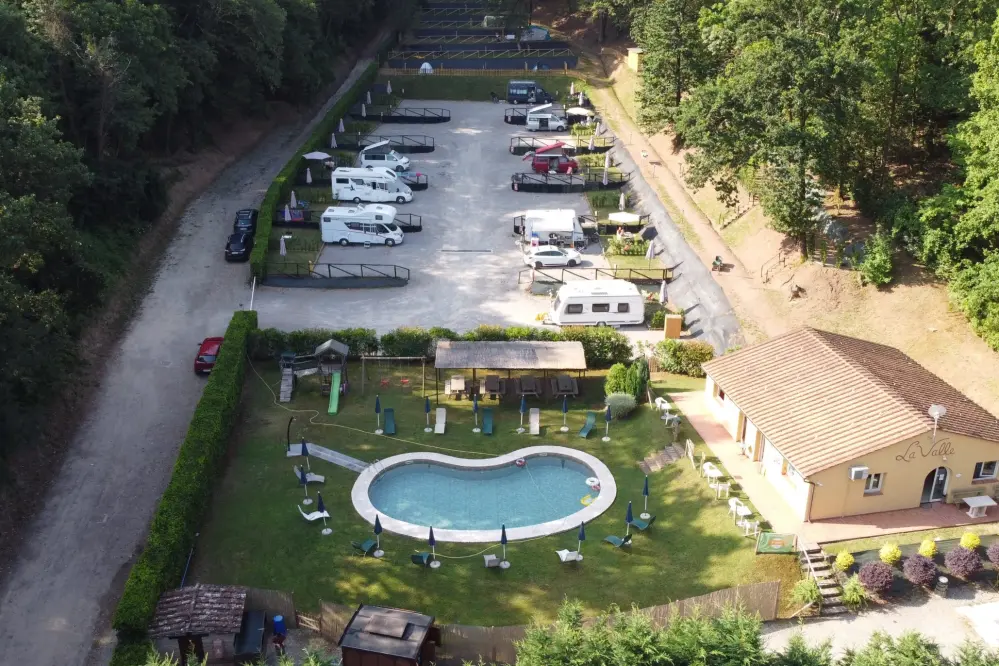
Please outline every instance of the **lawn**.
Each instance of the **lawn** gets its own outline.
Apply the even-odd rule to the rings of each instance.
[[[505,98],[508,80],[512,78],[506,75],[454,76],[440,74],[423,76],[415,75],[379,75],[378,83],[392,82],[393,94],[405,99],[474,101],[490,101],[490,93],[494,93],[501,98],[501,104],[506,105]],[[542,72],[524,71],[523,79],[536,81],[556,99],[566,99],[571,86],[574,82],[576,92],[588,90],[588,86],[578,78],[562,75],[553,75]]]
[[[728,516],[726,503],[718,500],[684,459],[650,476],[649,510],[659,518],[650,531],[635,535],[631,550],[617,550],[600,541],[608,534],[623,535],[625,506],[630,498],[641,512],[643,475],[637,462],[666,442],[660,419],[647,407],[641,407],[626,421],[611,423],[611,442],[603,444],[597,431],[584,441],[576,435],[588,409],[600,409],[603,396],[601,377],[581,381],[583,396],[570,404],[568,435],[560,433],[560,403],[541,401],[543,434],[538,439],[514,433],[520,419],[515,399],[496,408],[496,433],[491,437],[474,434],[471,402],[447,400],[448,432],[444,435],[426,434],[419,365],[390,373],[391,388],[380,388],[382,406],[395,408],[399,437],[375,436],[374,394],[370,376],[367,395],[360,396],[360,369],[351,367],[352,393],[342,401],[338,416],[326,415],[326,402],[312,378],[302,379],[288,408],[273,403],[279,376],[274,365],[260,365],[247,373],[242,422],[234,439],[228,471],[219,481],[210,515],[199,536],[193,572],[197,581],[280,589],[292,592],[300,609],[314,612],[320,600],[349,604],[364,602],[409,608],[436,615],[440,621],[484,625],[522,624],[537,615],[551,619],[565,595],[580,599],[592,615],[612,604],[651,606],[757,580],[783,578],[788,592],[798,572],[783,558],[755,556],[752,539],[741,536]],[[619,492],[615,506],[588,525],[583,563],[562,566],[554,551],[576,546],[575,532],[510,544],[507,555],[514,566],[506,571],[484,569],[481,552],[500,552],[498,545],[439,543],[437,551],[445,565],[435,572],[411,565],[409,554],[426,548],[425,542],[383,533],[384,560],[353,556],[349,541],[371,537],[371,526],[356,516],[349,498],[356,474],[312,458],[312,470],[327,476],[322,496],[331,515],[332,537],[320,536],[320,526],[302,521],[295,506],[304,496],[291,471],[296,461],[285,457],[285,430],[292,415],[291,438],[301,437],[369,462],[407,451],[438,450],[458,456],[492,455],[543,442],[580,448],[601,458],[616,476]],[[659,390],[697,390],[702,380],[658,381]],[[402,373],[414,380],[414,393],[406,394],[397,387]],[[692,431],[682,431],[681,437],[696,437]]]

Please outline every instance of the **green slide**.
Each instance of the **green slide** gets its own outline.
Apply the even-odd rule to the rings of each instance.
[[[341,382],[341,373],[335,370],[332,374],[332,378],[330,390],[330,396],[328,413],[332,415],[336,414],[338,410],[338,406]]]

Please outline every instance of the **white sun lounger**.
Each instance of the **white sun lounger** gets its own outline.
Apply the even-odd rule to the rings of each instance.
[[[556,551],[562,563],[565,563],[582,561],[583,556],[576,551],[570,551],[566,549]]]
[[[436,409],[436,414],[434,430],[435,434],[445,434],[446,418],[446,409],[442,407]]]
[[[530,435],[540,435],[540,408],[531,408],[529,414]]]
[[[325,483],[325,477],[321,475],[306,471],[306,483]],[[297,480],[300,480],[301,476],[301,466],[293,466],[294,473]]]
[[[330,517],[328,511],[315,511],[307,514],[302,510],[301,506],[298,506],[299,512],[307,521],[312,522],[324,518],[329,519]]]

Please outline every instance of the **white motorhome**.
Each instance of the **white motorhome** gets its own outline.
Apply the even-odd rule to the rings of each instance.
[[[365,202],[388,202],[403,203],[411,201],[413,197],[411,189],[392,171],[384,167],[368,168],[341,168],[334,169],[332,176],[332,193],[335,198],[342,201]]]
[[[544,210],[526,210],[523,220],[523,226],[515,226],[514,232],[522,234],[524,242],[532,242],[536,236],[538,244],[549,244],[576,247],[580,245],[585,245],[585,236],[575,211],[571,209],[548,209]]]
[[[551,103],[538,106],[529,110],[526,117],[526,126],[529,131],[544,131],[548,130],[563,131],[568,127],[568,121],[566,117],[554,112]]]
[[[393,149],[389,148],[389,141],[385,140],[366,147],[359,152],[360,163],[362,167],[385,167],[395,172],[402,171],[408,171],[411,165],[409,158],[401,155]]]
[[[617,326],[641,324],[644,320],[644,299],[635,284],[622,280],[581,280],[567,283],[560,288],[546,316],[546,321],[562,326],[599,325]]]
[[[405,235],[395,222],[396,208],[386,205],[373,205],[369,206],[329,207],[322,213],[320,226],[323,243],[337,243],[346,246],[352,243],[375,244],[383,244],[390,247],[402,243]]]

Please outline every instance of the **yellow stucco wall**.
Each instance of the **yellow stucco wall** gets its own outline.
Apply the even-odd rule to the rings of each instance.
[[[716,385],[711,378],[707,376],[705,384],[705,401],[711,408],[715,417],[725,428],[734,439],[738,439],[740,434],[741,413],[737,406],[727,397],[720,399]]]
[[[972,483],[976,463],[999,460],[999,444],[940,431],[933,442],[932,430],[918,437],[910,438],[884,449],[812,475],[809,480],[818,484],[814,489],[809,519],[816,520],[884,511],[914,508],[920,505],[925,478],[934,468],[945,467],[948,471],[947,496],[982,487],[987,495],[994,496],[998,481]],[[849,481],[849,468],[858,465],[868,466],[870,473],[885,473],[881,494],[864,495],[865,481]]]

